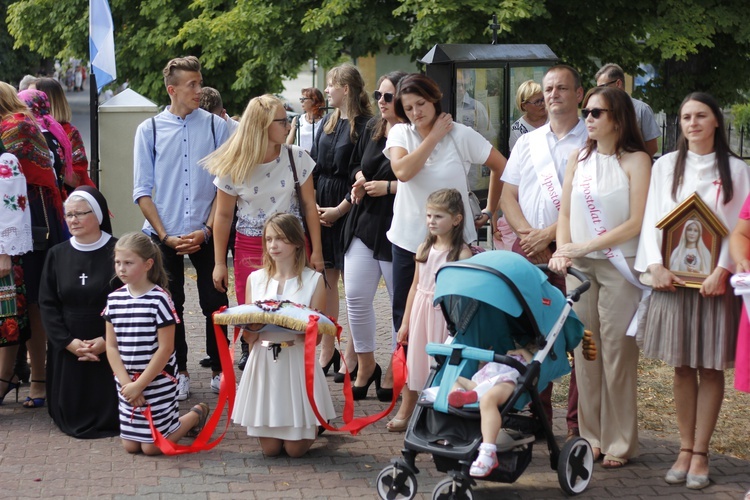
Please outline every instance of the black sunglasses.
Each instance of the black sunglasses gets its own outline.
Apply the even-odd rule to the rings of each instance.
[[[373,91],[373,96],[376,101],[380,101],[381,97],[385,100],[386,103],[390,103],[392,102],[394,98],[394,94],[390,93],[382,93],[379,91]]]
[[[599,87],[606,87],[611,85],[617,82],[619,80],[617,79],[613,79],[615,80],[608,81],[608,82],[597,85]]]
[[[601,118],[600,117],[602,112],[607,112],[611,110],[607,109],[599,108],[595,108],[587,109],[589,108],[585,108],[581,110],[581,112],[585,120],[590,115],[595,119]]]

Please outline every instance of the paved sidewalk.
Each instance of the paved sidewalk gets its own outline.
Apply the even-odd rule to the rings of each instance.
[[[256,441],[246,436],[243,428],[231,424],[222,443],[209,452],[176,457],[132,456],[123,451],[118,439],[76,440],[61,433],[52,423],[46,410],[24,410],[10,395],[0,410],[0,498],[76,498],[91,497],[121,499],[129,498],[178,499],[351,498],[376,498],[375,480],[380,470],[400,454],[404,435],[387,432],[384,419],[365,429],[357,436],[327,432],[316,442],[308,455],[302,459],[264,458]],[[662,480],[679,447],[674,437],[668,440],[644,430],[641,434],[641,456],[621,470],[604,470],[597,464],[590,488],[579,498],[666,499],[703,498],[741,500],[750,486],[750,462],[717,455],[711,457],[711,486],[701,492],[692,492],[683,486],[669,486]],[[532,463],[519,481],[511,485],[480,483],[474,490],[474,498],[540,499],[565,497],[558,484],[556,472],[550,469],[546,445],[540,442],[535,446]],[[210,370],[198,367],[198,361],[205,355],[204,334],[194,281],[187,279],[186,325],[189,337],[192,397],[181,405],[183,411],[201,400],[215,406],[216,396],[210,392]],[[445,475],[437,472],[429,456],[419,455],[418,498],[431,498],[432,489]],[[382,348],[376,355],[380,365],[387,364],[386,346],[390,344],[386,321],[390,316],[387,294],[381,288],[375,302]],[[373,414],[387,407],[375,399],[371,388],[371,397],[356,404],[356,415]],[[343,400],[339,388],[328,377],[337,410],[341,413]],[[564,415],[558,412],[555,419],[555,432],[564,437]],[[22,388],[24,398],[29,388]]]

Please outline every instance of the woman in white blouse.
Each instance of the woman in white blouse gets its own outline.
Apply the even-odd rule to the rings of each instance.
[[[595,457],[605,453],[603,467],[620,468],[636,455],[638,448],[637,409],[637,377],[638,349],[634,337],[625,335],[641,300],[642,292],[632,271],[642,223],[651,168],[651,162],[640,134],[632,101],[624,91],[607,87],[594,87],[585,97],[582,111],[588,132],[588,141],[580,151],[573,151],[566,168],[560,214],[557,226],[557,249],[549,263],[551,270],[564,274],[571,265],[585,273],[591,281],[592,287],[573,308],[593,337],[601,354],[594,360],[585,360],[580,345],[575,351],[575,362],[579,396],[579,434],[591,443]],[[576,286],[568,283],[569,290]]]
[[[398,180],[391,227],[386,236],[392,244],[393,274],[393,319],[396,332],[400,327],[407,296],[414,276],[414,256],[427,231],[425,219],[427,197],[434,191],[445,188],[455,188],[461,192],[464,202],[464,213],[472,214],[468,198],[467,177],[471,164],[484,164],[491,170],[489,199],[484,215],[473,224],[465,224],[464,240],[469,243],[477,240],[476,228],[485,224],[497,205],[502,187],[499,179],[506,165],[506,158],[480,134],[467,126],[454,122],[450,114],[442,112],[441,103],[442,93],[436,82],[427,76],[415,73],[405,77],[399,82],[395,104],[396,116],[408,122],[393,125],[383,153],[390,159],[392,169]],[[406,396],[411,391],[405,391],[402,404],[396,416],[388,425],[390,431],[404,430],[416,402],[416,397]]]
[[[311,251],[310,264],[319,271],[323,271],[323,262],[319,221],[311,175],[315,164],[308,154],[300,147],[285,145],[290,126],[282,101],[269,94],[251,99],[242,117],[237,132],[218,149],[202,161],[206,169],[216,176],[214,183],[217,188],[216,211],[213,230],[215,257],[213,280],[217,290],[226,291],[228,284],[228,274],[226,261],[229,233],[236,205],[238,218],[235,248],[233,253],[236,297],[239,304],[244,303],[247,276],[262,266],[262,229],[267,218],[277,212],[293,214],[307,223],[308,235]],[[295,189],[293,168],[296,172],[300,187],[299,191],[302,199],[298,199]]]
[[[671,484],[685,483],[689,489],[702,489],[709,484],[708,450],[724,394],[724,370],[733,366],[740,307],[740,300],[733,294],[728,282],[734,268],[728,249],[728,238],[724,238],[721,244],[717,265],[703,282],[700,289],[683,287],[684,281],[670,271],[665,265],[661,251],[663,234],[654,225],[691,194],[696,193],[729,230],[736,225],[742,205],[750,190],[750,168],[730,151],[725,131],[722,112],[714,98],[698,91],[687,96],[681,105],[679,114],[681,130],[677,151],[661,157],[653,166],[650,187],[635,266],[636,270],[650,273],[653,289],[644,334],[644,354],[648,357],[661,359],[674,368],[674,395],[680,439],[680,453],[664,479]]]

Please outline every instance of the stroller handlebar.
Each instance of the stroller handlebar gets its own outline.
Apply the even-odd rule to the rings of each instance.
[[[590,281],[586,275],[580,271],[570,266],[566,271],[581,282],[579,286],[567,294],[570,299],[574,302],[577,302],[580,298],[581,294],[585,293],[589,289],[591,285]],[[547,272],[551,272],[547,264],[537,264],[537,267],[543,271]]]

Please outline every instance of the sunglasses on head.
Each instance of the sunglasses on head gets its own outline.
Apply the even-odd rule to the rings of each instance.
[[[390,93],[382,93],[379,91],[373,91],[373,96],[376,101],[380,101],[381,97],[385,100],[386,103],[390,103],[392,102],[394,98],[394,94]]]
[[[590,115],[595,119],[601,118],[600,117],[603,112],[607,112],[611,110],[607,109],[599,108],[585,108],[581,110],[581,111],[584,118],[585,120]]]

